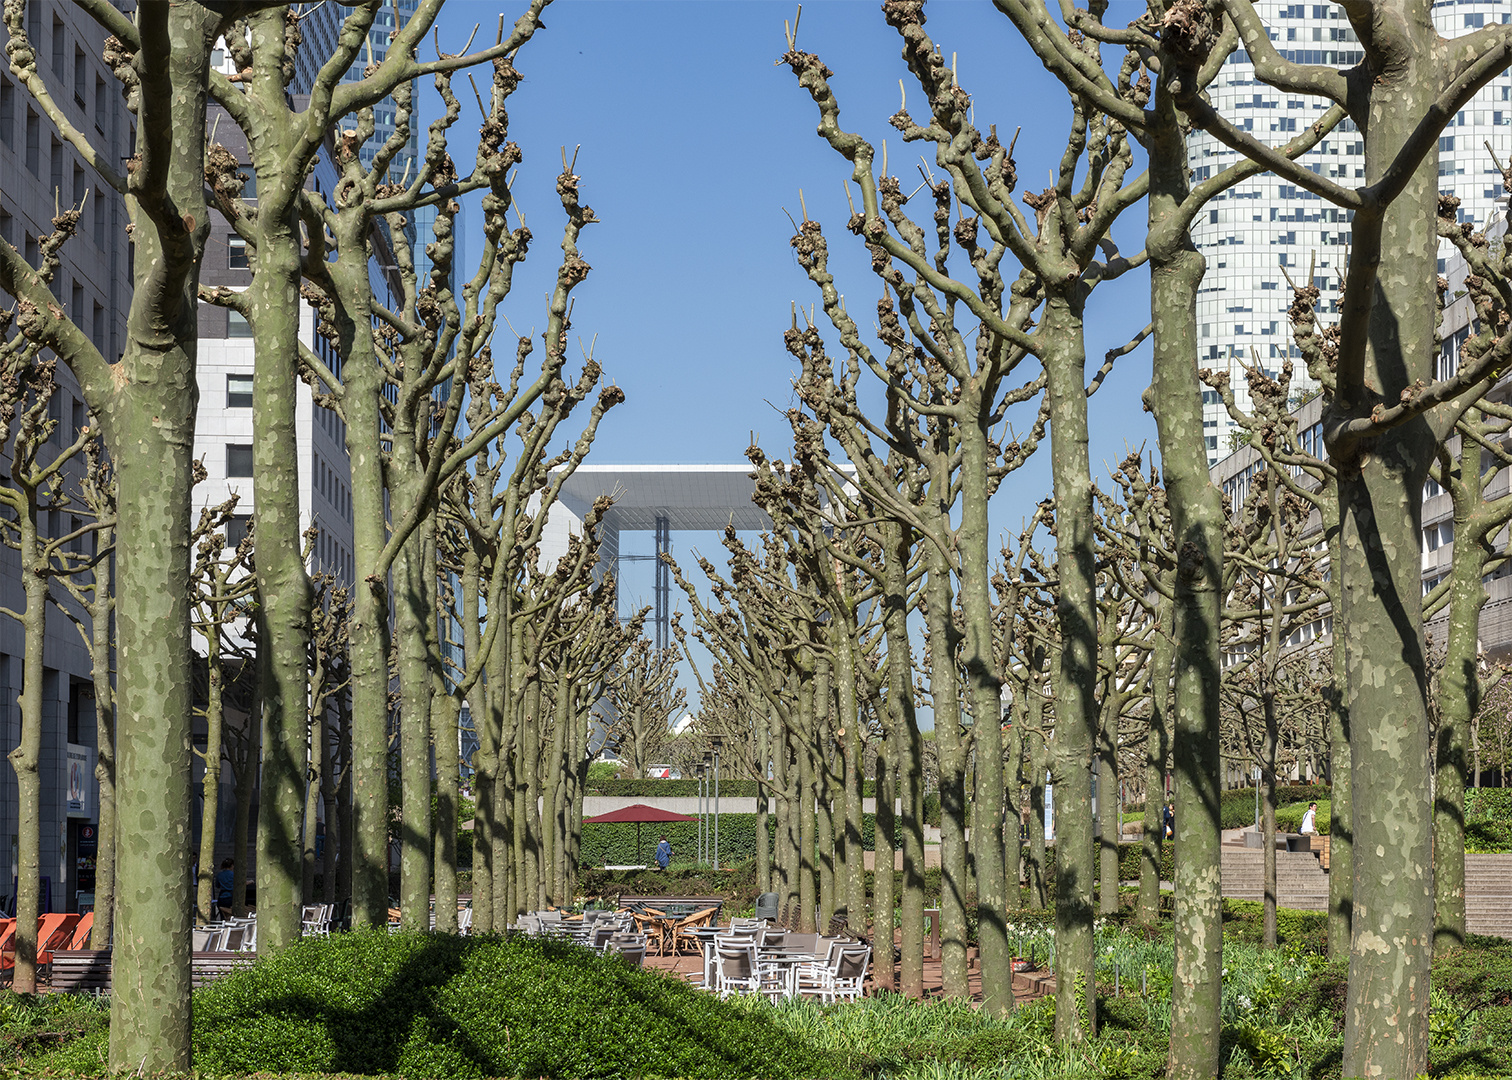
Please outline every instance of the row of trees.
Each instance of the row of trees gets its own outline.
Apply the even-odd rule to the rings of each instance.
[[[1464,472],[1444,445],[1457,427],[1494,442],[1495,409],[1479,403],[1507,361],[1495,308],[1510,295],[1499,257],[1461,230],[1486,328],[1449,379],[1435,381],[1436,132],[1505,63],[1506,27],[1440,43],[1424,0],[1343,4],[1366,58],[1346,73],[1285,61],[1247,0],[1154,0],[1127,28],[1104,25],[1105,2],[1053,14],[1038,0],[997,4],[1070,97],[1071,129],[1047,189],[1021,193],[1013,147],[976,123],[971,98],[927,31],[920,0],[887,0],[924,118],[900,107],[892,126],[932,151],[924,215],[868,141],[842,125],[827,66],[791,39],[784,60],[817,107],[820,136],[849,163],[855,233],[881,282],[873,334],[853,320],[832,273],[822,225],[805,218],[792,242],[840,350],[835,360],[819,324],[795,319],[785,343],[800,365],[791,467],[752,457],[774,532],[754,551],[731,539],[728,576],[709,565],[711,600],[683,580],[699,633],[719,657],[707,699],[745,712],[754,772],[777,799],[775,874],[805,919],[866,910],[859,842],[863,715],[876,732],[879,847],[903,852],[903,894],[878,875],[874,910],[903,909],[902,986],[915,991],[922,971],[922,753],[915,674],[926,672],[940,787],[946,990],[964,992],[966,915],[974,891],[987,1007],[1012,1007],[1005,914],[1018,886],[1018,829],[1005,826],[1014,768],[1055,780],[1059,1030],[1073,1040],[1092,1030],[1094,878],[1116,882],[1115,843],[1090,812],[1093,765],[1109,793],[1128,717],[1144,713],[1149,780],[1171,763],[1178,825],[1171,1075],[1213,1076],[1220,1044],[1219,807],[1226,699],[1262,717],[1258,756],[1274,758],[1292,687],[1279,647],[1298,618],[1331,610],[1336,650],[1322,670],[1335,819],[1332,940],[1350,955],[1345,1074],[1409,1077],[1425,1070],[1433,889],[1429,683],[1416,550],[1423,482]],[[167,1069],[188,1065],[188,846],[170,823],[187,820],[193,725],[195,309],[201,299],[240,310],[256,342],[254,521],[252,639],[262,805],[257,828],[260,948],[279,948],[297,933],[314,792],[331,790],[358,926],[383,922],[388,894],[390,715],[397,713],[402,918],[423,928],[433,875],[439,926],[455,908],[456,716],[465,700],[478,735],[473,904],[480,929],[570,891],[590,710],[631,646],[595,576],[594,519],[553,567],[538,557],[546,513],[621,391],[600,386],[596,361],[566,377],[572,291],[589,273],[577,239],[593,218],[566,157],[557,184],[565,225],[538,363],[525,336],[495,376],[494,323],[532,234],[507,222],[515,147],[505,107],[546,0],[537,0],[492,47],[419,59],[441,0],[423,0],[376,62],[364,54],[381,3],[354,6],[301,108],[286,93],[303,35],[287,8],[144,5],[132,16],[87,0],[137,123],[137,153],[119,171],[51,100],[18,4],[6,5],[9,68],[80,156],[128,202],[136,257],[125,353],[105,358],[50,297],[47,271],[0,243],[0,286],[16,298],[10,356],[34,368],[45,349],[73,370],[108,450],[115,487],[117,642],[114,783],[117,845],[139,855],[118,866],[111,1065]],[[1311,280],[1294,294],[1295,337],[1326,397],[1325,457],[1303,455],[1276,420],[1274,477],[1233,521],[1206,469],[1194,302],[1205,271],[1189,226],[1209,198],[1265,168],[1353,212],[1353,257],[1336,328],[1319,328]],[[318,589],[302,558],[293,419],[299,379],[343,419],[352,467],[356,584]],[[1088,450],[1088,401],[1119,354],[1148,337],[1155,350],[1148,404],[1160,434],[1160,484],[1126,465],[1117,508],[1099,518]],[[1265,82],[1336,105],[1284,147],[1267,147],[1210,108],[1202,91],[1241,42]],[[1097,285],[1135,271],[1149,274],[1151,324],[1089,375],[1083,330]],[[995,491],[1048,438],[1054,490],[996,573],[987,510]],[[1455,573],[1443,700],[1474,706],[1473,601],[1482,569]],[[1365,135],[1366,185],[1348,190],[1296,161],[1347,115]],[[212,206],[247,243],[253,283],[244,293],[198,287]],[[493,66],[470,172],[447,149],[464,107],[450,88],[454,72]],[[418,78],[432,78],[443,103],[413,174],[389,168],[410,138]],[[484,251],[475,269],[453,265],[455,200],[482,192]],[[244,133],[259,187],[247,200],[235,159],[205,134],[212,97]],[[1240,152],[1239,163],[1193,186],[1185,140],[1196,124]],[[429,279],[419,276],[406,223],[424,207],[437,211]],[[1440,714],[1438,768],[1463,771],[1462,715]],[[313,305],[337,366],[297,339],[300,300]],[[368,265],[385,246],[398,269],[390,307],[373,297]],[[396,133],[364,162],[376,102],[395,103]],[[341,175],[329,203],[306,187],[318,153]],[[1126,256],[1112,236],[1144,206],[1143,245]],[[1320,519],[1328,576],[1297,529],[1308,513]],[[1250,661],[1224,685],[1225,632]],[[210,71],[210,50],[224,37],[236,76]],[[555,440],[585,402],[589,415],[564,449]],[[348,705],[312,717],[322,694]]]
[[[298,935],[300,901],[349,897],[356,926],[388,921],[391,831],[397,835],[402,923],[425,929],[434,886],[437,926],[456,928],[460,716],[467,709],[474,733],[473,925],[501,929],[518,912],[571,896],[593,708],[612,689],[629,706],[666,682],[634,659],[645,614],[619,621],[612,577],[598,572],[599,501],[554,560],[542,553],[547,518],[607,412],[625,398],[590,355],[570,364],[572,293],[590,273],[577,241],[594,218],[565,153],[557,182],[561,256],[540,336],[495,333],[532,236],[510,193],[522,150],[510,140],[507,101],[521,80],[513,61],[540,25],[540,0],[482,49],[419,58],[442,4],[425,0],[375,62],[367,45],[385,5],[352,8],[306,99],[289,96],[295,56],[304,45],[299,13],[278,5],[145,5],[128,17],[110,4],[82,4],[107,36],[106,52],[140,132],[134,156],[120,170],[68,121],[39,70],[21,5],[6,5],[9,70],[88,165],[127,202],[136,253],[125,353],[103,357],[47,291],[81,207],[60,211],[37,266],[0,243],[0,286],[13,297],[3,346],[5,418],[12,459],[4,513],[27,570],[21,743],[11,757],[22,784],[17,988],[34,976],[42,637],[50,577],[66,577],[95,665],[102,834],[95,944],[113,943],[112,1066],[176,1070],[189,1066],[190,810],[194,724],[204,726],[203,818],[195,908],[213,915],[214,840],[223,768],[234,778],[236,859],[255,844],[260,949],[278,949]],[[245,537],[231,535],[236,502],[190,512],[203,468],[193,460],[198,305],[231,307],[249,322],[255,349],[253,514]],[[350,582],[310,570],[314,534],[301,535],[295,409],[302,392],[339,418],[351,466],[354,571]],[[213,212],[247,244],[250,288],[202,287],[197,280]],[[92,420],[62,452],[51,449],[48,401],[58,360],[77,378]],[[468,108],[451,90],[454,73],[481,66],[492,85],[476,94],[477,151],[460,168],[447,143]],[[481,194],[481,252],[475,265],[458,265],[453,228],[462,197]],[[244,135],[257,185],[204,122],[212,99]],[[39,516],[66,504],[84,522],[64,536],[38,530]],[[444,109],[418,134],[418,79],[431,79]],[[395,105],[395,132],[370,154],[376,103]],[[309,183],[317,155],[326,155],[340,178],[328,199]],[[377,260],[389,267],[390,304],[374,296],[368,272]],[[298,337],[302,308],[314,308],[321,349]],[[402,173],[391,166],[417,136],[422,152]],[[429,236],[416,240],[415,214],[434,211]],[[235,75],[210,70],[221,41]],[[254,784],[261,793],[254,834],[249,813]],[[317,866],[317,823],[327,839]]]
[[[868,250],[881,290],[870,335],[849,313],[819,222],[803,220],[792,243],[842,353],[834,360],[819,324],[795,319],[786,344],[800,364],[790,468],[754,453],[759,496],[778,528],[754,550],[732,538],[728,579],[705,562],[715,599],[705,605],[685,580],[700,636],[719,656],[720,700],[754,698],[755,773],[778,798],[777,873],[807,919],[844,907],[854,919],[859,718],[867,702],[878,747],[878,848],[902,851],[902,987],[917,990],[922,924],[918,701],[908,630],[913,617],[928,631],[923,661],[939,756],[946,992],[964,992],[967,895],[975,891],[986,1007],[1011,1008],[1004,913],[1017,885],[1017,830],[1004,830],[1004,763],[1040,778],[1041,753],[1056,786],[1057,1029],[1074,1040],[1094,1026],[1091,936],[1099,862],[1108,906],[1117,876],[1111,814],[1090,813],[1091,774],[1111,793],[1129,711],[1143,717],[1150,788],[1170,764],[1178,820],[1171,1076],[1205,1078],[1218,1070],[1221,955],[1218,810],[1225,755],[1258,763],[1272,792],[1287,740],[1326,739],[1334,818],[1330,944],[1350,961],[1344,1073],[1412,1077],[1426,1067],[1428,970],[1433,948],[1463,937],[1461,810],[1466,738],[1480,692],[1474,634],[1504,515],[1482,495],[1502,457],[1500,407],[1483,400],[1505,365],[1502,262],[1436,195],[1436,135],[1443,122],[1506,64],[1504,27],[1440,42],[1423,1],[1343,5],[1365,60],[1344,72],[1284,60],[1249,2],[1153,4],[1127,27],[1104,26],[1105,3],[1077,9],[1001,0],[997,5],[1070,96],[1072,127],[1048,189],[1020,193],[1013,150],[980,125],[917,0],[884,2],[927,116],[900,109],[889,123],[934,156],[911,195],[865,138],[842,125],[827,66],[793,42],[784,58],[819,110],[819,135],[850,164],[851,231]],[[1354,240],[1336,327],[1320,327],[1316,283],[1297,285],[1291,309],[1296,343],[1324,398],[1322,446],[1303,440],[1286,412],[1290,375],[1251,374],[1252,414],[1240,409],[1222,378],[1197,371],[1195,299],[1205,268],[1189,226],[1209,198],[1267,168],[1348,211]],[[1087,404],[1113,362],[1147,337],[1154,340],[1154,377],[1144,399],[1160,431],[1160,483],[1125,465],[1122,502],[1099,521],[1087,447]],[[1335,105],[1284,147],[1266,146],[1211,108],[1203,92],[1241,44],[1264,82]],[[1450,604],[1440,694],[1433,694],[1418,562],[1422,491],[1430,473],[1456,496],[1456,547],[1472,547],[1428,605]],[[999,483],[1049,437],[1054,493],[994,576],[986,507]],[[1083,332],[1095,286],[1137,268],[1151,278],[1151,324],[1089,374]],[[1234,508],[1209,478],[1201,421],[1203,379],[1219,390],[1267,465]],[[1439,313],[1432,263],[1442,234],[1470,259],[1478,329],[1450,377],[1434,379]],[[1298,160],[1346,116],[1365,134],[1366,184],[1345,189]],[[1186,138],[1198,126],[1239,152],[1237,164],[1193,185]],[[1147,215],[1141,250],[1124,256],[1111,236],[1123,213],[1143,203]],[[1003,702],[1026,719],[1049,713],[1048,747],[1036,750],[1030,722],[1002,727]],[[1321,621],[1334,632],[1332,653],[1289,653]],[[1054,540],[1053,558],[1036,558],[1027,541],[1041,525]],[[894,905],[885,873],[872,900],[881,912]],[[1147,890],[1157,830],[1148,828]]]

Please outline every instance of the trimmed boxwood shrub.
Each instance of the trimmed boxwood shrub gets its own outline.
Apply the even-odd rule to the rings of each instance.
[[[648,823],[640,826],[638,850],[636,825],[628,823],[596,824],[584,822],[579,860],[582,867],[651,864],[659,838],[665,834],[673,847],[673,861],[693,862],[697,856],[699,825],[695,822]],[[719,818],[719,856],[722,866],[756,858],[756,814],[720,813]],[[875,833],[874,815],[866,814],[862,822],[862,841],[864,849],[873,850]],[[776,816],[768,816],[769,838],[776,835]]]
[[[195,994],[193,1015],[196,1069],[205,1074],[342,1073],[412,1077],[799,1077],[845,1074],[839,1063],[778,1027],[771,1009],[718,999],[657,971],[636,969],[568,943],[533,939],[385,933],[380,930],[305,940]],[[40,1068],[98,1071],[103,1040],[94,1035],[36,1064]]]

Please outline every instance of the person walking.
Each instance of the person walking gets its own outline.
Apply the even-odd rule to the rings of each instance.
[[[1312,802],[1309,806],[1303,817],[1300,828],[1300,834],[1309,836],[1317,834],[1316,821],[1317,802]]]
[[[660,870],[664,871],[668,868],[672,854],[672,849],[667,837],[663,835],[655,851],[655,860]]]
[[[232,913],[232,903],[235,877],[234,870],[234,859],[227,858],[222,862],[220,871],[215,875],[215,880],[217,895],[217,906],[222,915],[229,917]]]
[[[1174,802],[1168,802],[1163,816],[1165,838],[1168,840],[1174,839],[1174,825],[1175,819],[1174,806]]]

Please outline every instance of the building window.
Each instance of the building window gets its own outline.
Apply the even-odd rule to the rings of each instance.
[[[35,176],[40,178],[40,122],[37,114],[28,106],[26,120],[26,136],[25,163],[28,170]]]
[[[227,460],[226,473],[227,477],[251,477],[253,473],[253,448],[251,444],[227,444],[226,449]]]
[[[250,263],[247,251],[246,242],[242,237],[232,236],[227,240],[228,250],[228,267],[234,269],[250,269]]]
[[[249,324],[244,315],[233,309],[227,309],[228,321],[228,327],[227,338],[250,338],[252,335]]]
[[[109,101],[107,94],[106,84],[103,78],[97,76],[95,82],[95,123],[98,130],[103,133],[105,128],[109,110]]]
[[[48,417],[50,424],[47,442],[56,445],[61,442],[63,409],[62,392],[55,390],[48,402]],[[48,536],[57,536],[56,530],[50,532]]]
[[[102,249],[106,246],[107,217],[104,197],[100,188],[96,187],[93,192],[92,197],[94,201],[93,213],[94,219],[94,238],[98,247]]]
[[[10,81],[0,76],[0,142],[9,147],[14,147],[14,88]]]
[[[251,408],[253,404],[253,376],[246,374],[227,374],[227,394],[226,405],[227,409],[240,408]]]
[[[91,340],[95,347],[100,353],[105,354],[105,320],[104,307],[96,302],[93,306]]]
[[[74,52],[74,68],[73,79],[74,93],[77,106],[81,109],[86,108],[85,92],[88,71],[83,50],[76,46]]]
[[[231,515],[226,526],[226,540],[228,547],[234,549],[238,547],[248,534],[250,528],[251,518],[249,514]]]
[[[61,197],[63,190],[63,169],[64,159],[62,143],[53,137],[50,141],[50,181],[52,192]]]
[[[82,331],[84,327],[84,287],[76,280],[72,285],[70,311],[70,318],[76,328]]]
[[[52,22],[51,57],[52,69],[59,79],[63,78],[65,70],[65,59],[66,41],[63,21],[55,16]]]

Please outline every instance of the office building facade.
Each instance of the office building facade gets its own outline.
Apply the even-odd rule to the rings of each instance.
[[[1300,284],[1311,269],[1331,311],[1336,304],[1336,286],[1349,258],[1350,215],[1280,177],[1262,173],[1213,198],[1193,224],[1193,239],[1207,259],[1207,274],[1197,301],[1198,366],[1229,371],[1241,407],[1249,404],[1243,369],[1257,361],[1273,372],[1295,352],[1285,313],[1291,297],[1286,275]],[[1503,71],[1451,120],[1439,141],[1440,188],[1461,198],[1460,218],[1484,226],[1501,195],[1501,174],[1485,147],[1488,142],[1504,164],[1512,152],[1512,74]],[[1209,91],[1213,105],[1228,119],[1258,139],[1279,147],[1323,115],[1330,103],[1277,91],[1257,80],[1249,56],[1241,49],[1229,60]],[[1282,57],[1297,62],[1347,68],[1360,61],[1362,50],[1339,5],[1254,0]],[[1347,187],[1364,183],[1364,146],[1362,133],[1347,118],[1303,160],[1319,174]],[[1432,7],[1439,34],[1451,38],[1512,19],[1512,0],[1441,0]],[[1204,391],[1203,423],[1210,465],[1234,450],[1233,427],[1216,391]],[[1194,181],[1206,179],[1237,161],[1236,153],[1205,133],[1195,132],[1188,142]],[[1314,386],[1301,369],[1292,383],[1299,392]],[[1441,249],[1441,273],[1451,253]]]

